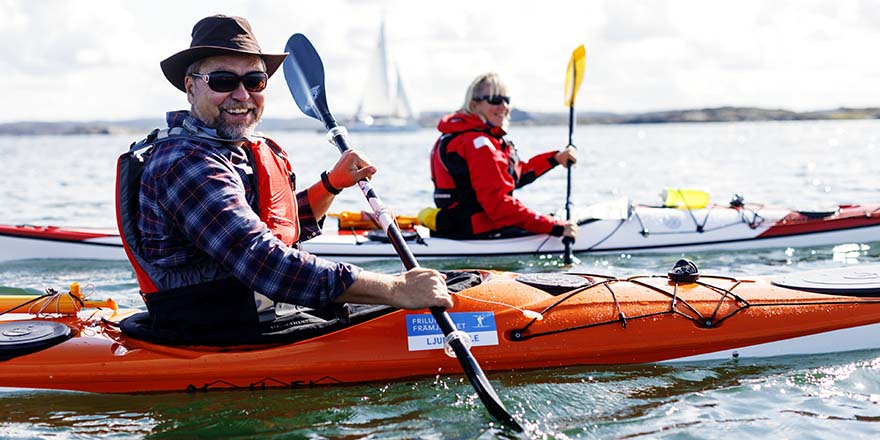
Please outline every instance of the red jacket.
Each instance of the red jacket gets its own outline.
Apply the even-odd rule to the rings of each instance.
[[[557,165],[554,157],[557,151],[549,151],[538,155],[524,162],[519,160],[513,143],[504,139],[505,131],[498,127],[490,127],[479,116],[458,113],[442,117],[437,128],[443,134],[434,145],[431,156],[431,168],[435,189],[435,202],[442,210],[437,219],[437,230],[457,235],[481,234],[506,227],[516,227],[534,233],[561,235],[563,222],[533,210],[529,208],[513,196],[513,191],[531,182]],[[451,230],[443,225],[444,211],[458,211],[456,217],[468,216],[471,222],[461,222]],[[471,231],[466,231],[466,226],[470,226]]]

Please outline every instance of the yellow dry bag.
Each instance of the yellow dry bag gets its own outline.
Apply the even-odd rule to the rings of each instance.
[[[696,209],[705,208],[709,203],[709,193],[705,191],[695,189],[677,188],[666,188],[661,194],[664,207],[686,209]]]

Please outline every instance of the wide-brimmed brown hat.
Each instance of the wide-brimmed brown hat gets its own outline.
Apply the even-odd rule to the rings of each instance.
[[[266,72],[270,77],[275,72],[288,54],[263,54],[248,21],[242,17],[219,15],[214,15],[203,19],[196,23],[192,31],[192,42],[189,48],[177,53],[162,61],[160,65],[165,76],[175,87],[185,92],[185,77],[187,68],[195,61],[211,56],[235,54],[249,54],[261,56],[266,65]]]

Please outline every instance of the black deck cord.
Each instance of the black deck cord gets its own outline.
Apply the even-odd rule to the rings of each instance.
[[[627,279],[627,281],[649,289],[667,296],[672,300],[676,300],[676,293],[675,291],[671,293],[662,289],[638,280],[636,278],[667,278],[666,276],[658,275],[652,275],[650,276],[638,276]],[[692,313],[698,317],[700,322],[704,322],[700,313],[685,300],[681,300],[681,304],[689,309]],[[683,316],[687,316],[693,320],[695,318],[683,314]],[[677,309],[670,309],[673,311],[678,310]],[[676,282],[674,286],[679,285]]]
[[[705,228],[712,210],[714,209],[716,205],[710,205],[702,223],[698,221],[690,208],[686,206],[686,209],[690,216],[696,228],[696,232],[700,233],[718,230],[735,226],[740,222],[735,222],[709,229]],[[752,229],[754,229],[764,222],[764,218],[758,213],[758,210],[751,210],[754,218],[750,221],[745,218],[745,213],[741,211],[740,220]],[[687,231],[681,232],[664,232],[652,233],[647,230],[638,213],[638,210],[634,208],[633,213],[639,223],[641,229],[640,234],[645,237],[652,234],[661,235],[672,235],[676,234],[687,233]],[[875,212],[880,211],[879,207]]]
[[[728,294],[733,296],[737,301],[745,304],[744,308],[748,308],[750,303],[746,300],[733,293],[733,290],[743,282],[738,279],[733,286],[728,289],[724,289],[721,296],[717,305],[710,318],[710,322],[718,322],[717,319],[720,308],[723,304],[724,299],[728,296]],[[695,282],[700,285],[714,290],[715,286],[708,285],[699,281]]]
[[[538,319],[533,319],[520,329],[513,332],[511,338],[515,341],[522,341],[540,336],[544,336],[609,324],[621,324],[625,329],[629,320],[648,318],[668,314],[676,314],[691,321],[704,328],[712,328],[737,313],[754,305],[730,291],[743,282],[732,277],[716,276],[707,276],[712,278],[736,282],[730,290],[700,282],[698,284],[722,294],[711,318],[705,318],[691,305],[687,301],[681,300],[681,304],[687,307],[696,317],[682,312],[673,306],[666,311],[628,317],[623,314],[615,293],[609,285],[615,282],[630,282],[648,288],[671,298],[673,305],[678,300],[676,291],[671,293],[662,289],[637,280],[637,278],[644,278],[644,275],[621,280],[616,278],[591,274],[587,276],[609,278],[604,281],[574,290],[545,308],[541,313],[543,315],[569,299],[594,287],[603,285],[611,294],[618,312],[618,319],[576,326],[528,335],[524,334]],[[718,318],[717,313],[728,294],[744,304],[726,316]],[[657,274],[648,278],[666,277]],[[780,305],[794,305],[794,302]],[[838,305],[840,302],[831,302]]]
[[[697,228],[697,232],[703,233],[702,228],[697,221],[683,193],[679,187],[677,191],[680,197],[685,206],[685,208],[691,217],[694,224]]]
[[[623,225],[628,219],[622,219],[615,228],[611,231],[604,237],[585,250],[585,251],[589,251],[594,249],[612,237]]]
[[[715,205],[710,205],[702,224],[698,222],[694,214],[692,209],[687,202],[686,197],[679,187],[677,190],[681,199],[685,206],[685,208],[693,221],[695,226],[698,233],[703,233],[706,222],[707,223],[709,215],[714,206]]]
[[[680,302],[689,308],[697,317],[692,316],[672,308],[666,311],[626,317],[622,316],[616,296],[609,284],[615,282],[631,282],[637,284],[673,298],[675,294],[637,280],[646,276],[639,276],[626,279],[619,279],[601,275],[585,274],[592,277],[607,277],[606,281],[576,289],[544,309],[541,313],[546,313],[572,297],[600,285],[604,285],[611,293],[620,314],[618,319],[587,324],[549,331],[530,334],[524,334],[538,319],[532,319],[522,328],[513,332],[510,338],[514,341],[523,341],[541,336],[545,336],[577,330],[613,324],[620,324],[626,327],[627,321],[654,317],[667,314],[675,314],[691,321],[704,328],[713,328],[742,311],[751,308],[762,307],[856,304],[880,304],[880,300],[838,301],[771,303],[751,303],[731,291],[741,284],[747,281],[725,276],[702,276],[706,278],[733,281],[734,285],[730,289],[726,289],[699,281],[698,284],[721,294],[715,310],[710,318],[706,319],[689,304],[684,300]],[[727,295],[732,297],[742,305],[725,316],[718,317],[718,312]],[[648,278],[657,278],[664,277],[660,275],[655,275]]]
[[[593,287],[616,280],[616,278],[611,277],[600,283],[587,285],[573,290],[552,303],[539,312],[541,315],[553,309],[560,304],[566,301],[572,297]],[[523,340],[529,338],[521,334],[530,328],[540,318],[532,318],[525,326],[518,330],[514,330],[511,335],[512,340]],[[605,277],[600,275],[592,275],[599,277]]]
[[[710,205],[703,220],[702,224],[698,225],[697,228],[698,232],[704,232],[705,226],[708,221],[710,215],[712,210],[713,210],[716,205]],[[693,217],[694,217],[692,213],[691,215]]]
[[[714,206],[715,205],[711,205],[701,225],[697,220],[690,207],[686,203],[685,207],[695,226],[698,233],[705,232],[705,225],[708,221],[709,215]],[[634,208],[633,212],[641,228],[640,234],[645,237],[651,234],[645,227],[638,213],[638,210]],[[723,226],[713,229],[713,230],[734,225],[739,223],[731,223],[733,224]],[[683,232],[672,232],[670,233],[657,233],[660,234],[679,234]]]
[[[686,301],[680,301],[698,317],[683,313],[672,307],[666,311],[634,316],[626,318],[618,308],[618,319],[582,325],[527,335],[523,334],[538,319],[533,319],[521,329],[513,332],[511,340],[522,341],[540,336],[544,336],[604,325],[619,323],[625,328],[628,320],[640,319],[669,314],[677,314],[703,327],[710,328],[736,313],[748,307],[748,305],[738,308],[728,316],[724,317],[717,321],[707,320]],[[596,286],[603,285],[610,291],[617,307],[619,307],[615,294],[608,284],[614,282],[631,282],[658,292],[674,299],[675,294],[636,280],[642,277],[634,277],[625,280],[611,279],[573,291],[544,309],[541,313],[544,314],[570,298]],[[724,289],[707,285],[717,291],[732,293]],[[712,277],[717,278],[739,281],[728,277]],[[723,304],[723,295],[719,302]]]
[[[755,229],[763,223],[765,219],[759,213],[760,210],[764,208],[764,204],[758,204],[755,209],[750,208],[748,209],[752,214],[752,219],[747,221],[745,213],[747,209],[745,204],[740,208],[741,220],[748,225],[751,229]]]
[[[613,290],[606,283],[605,285],[606,289],[611,293],[616,308],[618,313],[618,320],[624,330],[627,326],[627,319],[621,308],[617,297]]]
[[[641,230],[640,233],[643,237],[647,237],[650,233],[649,232],[645,227],[638,212],[638,210],[635,206],[633,209],[633,214],[638,222],[640,226]]]
[[[701,326],[705,328],[711,328],[718,325],[719,323],[742,310],[746,309],[752,306],[748,301],[731,291],[744,282],[733,277],[719,276],[703,276],[703,278],[711,278],[730,281],[734,282],[734,285],[728,289],[721,288],[701,281],[693,281],[699,285],[705,287],[720,294],[715,310],[709,319],[704,318],[697,310],[686,301],[682,300],[681,303],[687,307],[697,318],[683,314],[680,315],[687,317]],[[733,297],[737,302],[742,303],[739,308],[722,318],[718,318],[717,314],[724,302],[724,299],[728,296]],[[672,297],[674,302],[678,283],[674,283],[674,291],[672,294],[654,286],[635,280],[642,277],[632,277],[629,281]],[[661,275],[654,275],[650,278],[667,278]]]
[[[711,228],[704,228],[702,232],[710,232],[732,227],[734,227],[742,223],[746,223],[747,225],[751,227],[751,224],[741,217],[740,220],[730,223],[718,226]],[[691,233],[691,231],[682,231],[660,232],[648,232],[643,230],[640,234],[644,236],[651,235],[674,235]],[[763,222],[763,217],[761,217],[761,222],[757,223],[755,227]]]

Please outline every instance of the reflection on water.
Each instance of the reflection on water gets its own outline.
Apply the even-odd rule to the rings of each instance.
[[[833,248],[833,261],[846,264],[857,264],[860,257],[868,255],[868,251],[872,248],[867,244],[862,244],[850,243],[848,244],[838,245]]]
[[[490,375],[506,405],[538,436],[616,438],[663,435],[701,436],[702,429],[723,427],[723,432],[749,436],[757,432],[778,432],[801,424],[805,427],[794,431],[826,438],[844,430],[857,438],[868,436],[880,429],[880,352],[863,351],[823,356],[794,356],[769,359],[653,365],[584,367],[497,373]],[[463,377],[440,374],[435,378],[387,383],[280,390],[124,395],[31,391],[0,391],[0,432],[7,436],[50,436],[65,432],[65,436],[234,437],[269,436],[309,437],[320,431],[322,438],[393,437],[471,438],[497,432],[490,427],[480,403]]]

